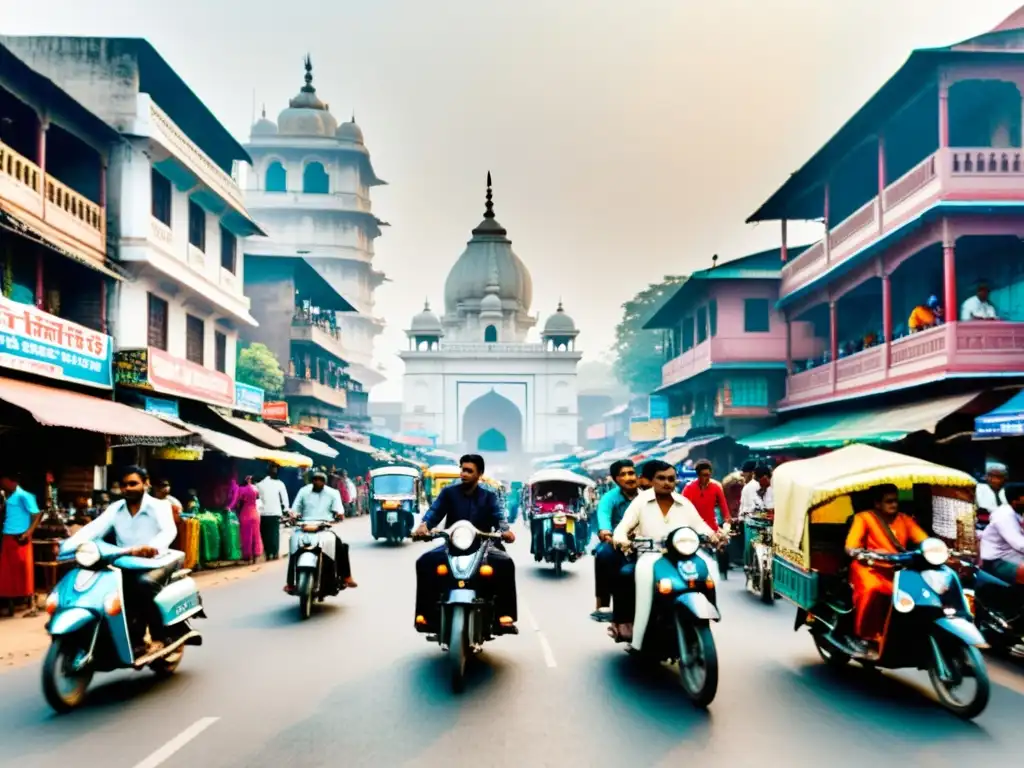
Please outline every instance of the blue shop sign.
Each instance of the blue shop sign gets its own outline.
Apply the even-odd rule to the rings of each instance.
[[[179,405],[177,401],[160,398],[150,397],[144,397],[145,411],[154,415],[170,417],[175,419],[179,419]]]
[[[235,382],[235,400],[233,408],[236,410],[257,415],[262,415],[265,396],[265,391],[261,388]]]
[[[649,399],[649,418],[655,420],[669,419],[669,402],[667,396],[651,395]]]
[[[108,389],[112,387],[112,368],[113,346],[111,337],[47,313],[29,304],[21,304],[0,295],[0,366],[50,378]]]

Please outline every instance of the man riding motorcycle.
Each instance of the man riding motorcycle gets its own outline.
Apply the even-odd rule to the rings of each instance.
[[[625,555],[612,544],[612,532],[622,519],[626,510],[638,493],[636,468],[631,460],[623,459],[612,463],[609,472],[616,486],[601,496],[597,511],[597,522],[599,543],[594,552],[596,609],[590,616],[597,621],[611,621],[611,598],[619,572],[626,563]]]
[[[750,560],[755,529],[749,522],[749,518],[763,516],[774,512],[774,502],[772,486],[772,474],[771,469],[762,465],[755,467],[751,481],[744,487],[741,498],[739,510],[739,519],[743,527],[743,562],[745,566],[750,564]]]
[[[338,490],[327,486],[327,474],[322,471],[316,471],[311,478],[311,482],[300,489],[294,501],[291,512],[292,516],[304,521],[331,521],[344,518],[344,507]],[[343,543],[336,533],[332,532],[334,547],[324,546],[322,552],[325,560],[333,565],[333,572],[325,574],[332,580],[328,582],[331,586],[354,588],[358,586],[351,575],[348,545]],[[291,551],[289,557],[286,592],[292,593],[295,588],[295,552]]]
[[[120,474],[121,499],[112,503],[104,512],[68,539],[64,546],[71,551],[85,542],[113,537],[115,546],[129,549],[128,555],[144,558],[153,558],[166,553],[178,534],[171,505],[168,501],[155,498],[147,493],[148,472],[139,466],[127,466]],[[148,648],[144,641],[147,625],[153,630],[163,624],[154,602],[154,598],[181,563],[179,558],[168,564],[148,570],[123,570],[125,600],[137,605],[126,615],[139,618],[130,629],[137,657],[147,655],[159,649],[160,639],[155,637]]]
[[[980,555],[982,569],[999,579],[1010,584],[1024,585],[1024,531],[1022,531],[1022,516],[1024,516],[1024,484],[1012,483],[1005,488],[1005,498],[1009,501],[997,507],[991,514],[988,525],[981,535]]]
[[[699,534],[717,542],[721,536],[708,525],[691,502],[676,491],[676,472],[673,466],[661,460],[650,460],[644,464],[642,476],[651,482],[653,492],[641,493],[630,504],[613,534],[613,541],[616,547],[627,550],[633,537],[649,538],[659,541],[675,529],[686,526],[692,528]],[[652,571],[661,554],[656,552],[645,554],[634,563],[628,563],[621,569],[615,592],[613,624],[609,631],[612,636],[628,641],[632,639],[635,623],[645,627],[649,617],[650,603],[643,604],[643,615],[636,615],[635,572],[637,568]]]
[[[413,534],[413,538],[426,538],[431,530],[446,520],[448,527],[461,520],[467,520],[479,530],[485,532],[500,531],[503,542],[514,542],[515,538],[496,494],[478,483],[485,469],[484,459],[475,453],[460,457],[461,484],[452,483],[442,489]],[[447,563],[446,547],[441,546],[424,553],[416,562],[417,587],[415,615],[425,617],[425,623],[414,623],[418,632],[425,633],[438,633],[439,626],[437,566]],[[495,592],[495,607],[499,622],[496,632],[516,635],[517,605],[514,562],[498,545],[489,551],[487,563],[493,568],[493,581]]]

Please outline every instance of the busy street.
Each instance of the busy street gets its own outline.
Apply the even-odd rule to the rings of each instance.
[[[744,591],[737,572],[722,586],[722,622],[713,628],[721,662],[721,688],[709,712],[696,711],[681,693],[677,676],[668,668],[646,669],[607,638],[605,627],[588,620],[593,590],[592,560],[584,559],[556,580],[550,567],[533,564],[522,537],[513,545],[520,593],[521,634],[490,643],[472,670],[463,697],[450,694],[442,654],[412,631],[413,562],[425,545],[408,542],[398,547],[369,541],[366,518],[344,522],[337,530],[351,543],[353,570],[361,585],[317,607],[309,622],[299,622],[295,601],[282,594],[283,568],[269,568],[253,578],[206,593],[205,645],[189,649],[176,676],[161,683],[148,674],[99,676],[86,706],[69,718],[54,717],[40,695],[38,663],[0,676],[0,736],[11,764],[32,768],[67,765],[156,766],[153,755],[168,756],[160,765],[222,767],[436,765],[475,749],[474,762],[484,765],[622,765],[669,766],[696,759],[709,766],[745,765],[752,755],[776,755],[788,765],[962,765],[984,751],[987,760],[1012,762],[1019,750],[1019,714],[1024,706],[1024,674],[1010,663],[992,662],[993,696],[987,711],[974,723],[965,723],[940,709],[920,675],[872,675],[853,668],[836,674],[820,661],[806,632],[792,633],[793,608],[781,603],[769,608]]]

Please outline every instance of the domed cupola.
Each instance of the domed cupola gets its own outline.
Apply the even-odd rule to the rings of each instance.
[[[410,329],[405,333],[417,349],[421,344],[426,343],[428,349],[436,347],[444,333],[441,322],[437,315],[431,311],[429,300],[426,300],[422,311],[413,317]]]
[[[275,122],[267,118],[265,104],[261,112],[261,118],[255,122],[251,128],[251,137],[261,137],[274,136],[278,134],[278,128]]]
[[[311,58],[307,55],[304,63],[306,72],[304,77],[305,83],[298,95],[289,101],[289,107],[279,114],[277,122],[278,134],[284,136],[319,138],[333,138],[338,128],[335,118],[331,115],[327,104],[320,100],[312,83],[313,78]]]
[[[488,172],[484,220],[472,231],[472,238],[448,275],[445,286],[445,314],[452,317],[458,315],[460,307],[467,311],[482,310],[485,298],[491,311],[494,307],[494,299],[486,299],[492,294],[504,308],[514,308],[526,318],[532,302],[532,279],[526,266],[513,251],[506,231],[495,218],[493,200],[491,174]]]
[[[555,313],[550,316],[545,323],[542,333],[542,337],[546,342],[550,342],[555,349],[563,348],[570,349],[574,346],[574,341],[579,332],[571,316],[565,312],[562,302],[560,301]]]
[[[336,138],[340,141],[353,143],[359,145],[364,145],[364,138],[362,130],[355,120],[354,112],[349,122],[341,123],[336,132]]]

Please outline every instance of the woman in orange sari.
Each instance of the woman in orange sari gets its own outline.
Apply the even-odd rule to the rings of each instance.
[[[890,483],[875,487],[874,509],[856,514],[845,543],[846,551],[854,560],[850,567],[850,577],[854,601],[854,631],[859,638],[869,643],[880,644],[888,617],[893,591],[893,572],[883,563],[868,565],[857,560],[857,555],[866,551],[890,554],[897,554],[924,541],[929,536],[911,516],[898,512],[898,488]]]

